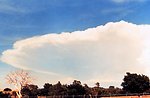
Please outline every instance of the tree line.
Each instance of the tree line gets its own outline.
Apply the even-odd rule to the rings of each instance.
[[[123,93],[123,90],[120,88],[116,88],[113,86],[108,87],[110,88],[106,88],[100,87],[100,83],[99,82],[95,83],[95,86],[94,87],[90,87],[86,84],[81,84],[81,82],[76,80],[74,80],[72,84],[66,85],[68,84],[61,84],[60,80],[59,82],[55,84],[45,83],[42,88],[38,88],[38,86],[33,84],[27,85],[22,87],[21,92],[22,96],[61,96],[59,95],[63,96],[78,95],[96,95],[94,96],[98,95],[105,96],[112,94],[119,94]],[[11,91],[11,89],[7,88],[5,88],[4,91]],[[13,92],[13,96],[17,96],[17,94]],[[9,93],[5,93],[5,95],[6,97],[6,94],[9,95]],[[4,97],[4,94],[3,95]]]
[[[58,83],[54,84],[49,83],[45,83],[42,88],[38,88],[38,86],[33,84],[29,84],[21,85],[20,94],[23,96],[58,96],[63,95],[61,96],[78,95],[88,95],[101,96],[118,95],[122,94],[126,94],[131,93],[129,94],[138,93],[150,93],[150,81],[148,76],[134,73],[127,72],[123,79],[123,82],[121,84],[122,88],[115,87],[113,86],[109,86],[109,88],[105,88],[101,87],[99,82],[95,83],[95,85],[94,87],[90,87],[86,84],[82,84],[80,81],[76,80],[75,80],[70,84],[69,85],[65,84],[61,84],[61,83],[59,80]],[[6,93],[0,92],[0,96],[9,95],[7,96],[11,95],[8,93]],[[17,96],[17,95],[16,91],[10,94],[12,95]],[[7,88],[5,88],[4,91],[11,91],[11,89]]]

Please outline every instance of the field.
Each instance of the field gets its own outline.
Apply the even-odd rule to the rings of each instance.
[[[72,96],[68,97],[64,96],[54,96],[56,97],[52,96],[38,96],[38,98],[150,98],[150,95],[144,95],[140,96],[118,96],[110,97],[106,97],[92,96],[85,96],[87,97],[83,96]]]
[[[150,98],[150,95],[144,95],[142,96],[119,96],[115,97],[117,96],[113,97],[101,97],[104,98]]]

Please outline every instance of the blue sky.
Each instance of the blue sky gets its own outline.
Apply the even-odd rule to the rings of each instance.
[[[150,15],[149,10],[149,1],[147,0],[130,0],[127,2],[116,2],[112,0],[105,0],[107,1],[99,0],[90,1],[80,0],[49,0],[40,1],[34,0],[29,1],[11,0],[1,0],[0,3],[1,6],[0,11],[0,20],[1,18],[0,25],[1,29],[0,30],[0,34],[1,38],[0,39],[1,43],[0,45],[2,46],[1,51],[12,45],[12,41],[13,42],[20,39],[30,37],[35,35],[39,35],[49,33],[51,32],[58,33],[65,31],[70,31],[68,32],[79,30],[83,30],[90,27],[94,27],[108,22],[124,20],[138,24],[147,24],[150,22],[149,19]]]
[[[2,52],[8,49],[12,49],[13,43],[17,42],[16,41],[35,36],[38,36],[46,34],[55,33],[79,31],[105,24],[109,22],[117,22],[121,20],[122,20],[136,24],[150,24],[150,18],[149,20],[150,14],[150,5],[149,7],[150,1],[148,0],[0,0],[0,53],[2,56]],[[0,83],[0,88],[2,88],[5,82],[3,80],[6,74],[10,71],[15,69],[16,68],[8,64],[1,62],[0,63]]]

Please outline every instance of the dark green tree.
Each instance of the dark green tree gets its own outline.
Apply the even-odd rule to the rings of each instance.
[[[140,75],[139,73],[139,75],[135,73],[132,74],[132,73],[127,72],[126,75],[125,75],[122,83],[121,86],[123,86],[123,90],[129,93],[142,93],[147,90],[148,90],[150,86],[149,85],[149,77],[144,75]]]
[[[21,90],[22,97],[23,96],[27,95],[30,96],[31,94],[31,93],[30,89],[26,86],[24,86]]]
[[[27,85],[23,87],[22,86],[21,94],[24,95],[33,96],[37,96],[38,94],[38,86],[36,85],[30,84],[32,85]]]
[[[4,94],[1,90],[0,92],[0,98],[9,98],[9,94]]]
[[[49,93],[49,95],[67,95],[67,86],[66,85],[62,85],[59,80],[58,83],[54,85],[53,86],[50,90]]]
[[[90,95],[91,93],[91,89],[87,84],[83,84],[85,85],[83,86],[85,90],[86,94],[86,95]]]
[[[29,96],[37,96],[38,92],[38,86],[36,85],[31,84],[33,85],[28,85],[29,90],[31,91],[31,95]]]
[[[9,88],[6,88],[2,91],[13,91]]]
[[[71,95],[85,95],[86,93],[86,91],[84,87],[82,86],[80,81],[74,80],[73,84],[68,85],[67,89],[68,87],[68,94]]]
[[[98,82],[96,82],[95,85],[96,86],[91,89],[92,95],[98,96],[96,95],[101,95],[102,93],[103,88],[101,86],[100,88],[100,83]]]
[[[51,90],[53,86],[53,85],[49,83],[45,83],[43,87],[45,88],[39,89],[39,91],[38,95],[45,96],[51,95],[48,93],[53,90]]]

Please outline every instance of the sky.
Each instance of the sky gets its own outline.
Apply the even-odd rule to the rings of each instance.
[[[23,69],[29,71],[32,76],[37,79],[33,83],[42,86],[45,82],[54,83],[60,81],[65,84],[70,83],[75,79],[80,80],[83,84],[86,83],[92,87],[96,82],[100,82],[101,86],[106,87],[112,85],[120,87],[123,78],[126,72],[133,72],[145,74],[150,77],[150,64],[149,60],[150,58],[150,22],[150,13],[149,8],[150,0],[0,0],[0,89],[2,89],[12,85],[8,85],[5,80],[6,75],[12,71],[19,69]]]

